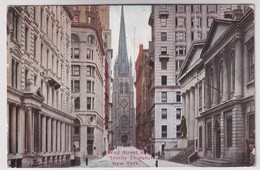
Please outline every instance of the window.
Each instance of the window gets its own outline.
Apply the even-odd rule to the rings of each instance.
[[[251,47],[247,47],[248,49],[247,48],[248,61],[248,65],[249,63],[248,68],[249,72],[248,75],[249,73],[248,78],[248,82],[252,81],[253,79],[254,81],[255,73],[255,59],[254,48],[252,44]]]
[[[77,59],[81,58],[80,57],[80,49],[79,48],[76,48],[72,49],[72,58]]]
[[[16,88],[18,87],[18,68],[19,64],[16,60],[12,59],[12,86]]]
[[[29,84],[27,83],[29,82],[28,79],[28,74],[29,70],[27,69],[25,69],[25,88],[27,88]]]
[[[201,10],[201,6],[199,5],[192,5],[192,11],[193,13],[197,13],[198,11],[198,14]]]
[[[178,43],[178,41],[185,41],[186,39],[186,33],[181,31],[177,31],[175,37],[175,39]]]
[[[226,125],[227,129],[226,127],[227,133],[226,131],[227,137],[227,147],[231,147],[232,145],[232,117],[230,116],[231,117],[227,117],[226,121]]]
[[[214,18],[207,18],[207,27],[210,27],[212,23]]]
[[[89,49],[87,49],[87,59],[89,59],[93,60],[93,50]]]
[[[167,76],[162,76],[161,79],[161,84],[163,85],[167,85]]]
[[[163,55],[167,55],[167,47],[161,47],[161,54]]]
[[[197,18],[191,18],[191,26],[194,27],[201,27],[201,18],[199,17],[195,17]]]
[[[203,127],[199,126],[199,149],[202,149],[202,128]]]
[[[91,81],[87,81],[87,92],[90,93],[91,91]]]
[[[34,75],[34,86],[36,86],[37,82],[37,75]]]
[[[74,119],[74,127],[75,125],[74,129],[74,133],[77,135],[81,134],[80,133],[80,121],[78,119]]]
[[[71,88],[73,92],[79,92],[80,90],[80,81],[78,80],[72,80],[71,83],[72,88]]]
[[[207,12],[210,13],[217,12],[217,8],[216,5],[208,5],[207,8]]]
[[[167,18],[162,18],[160,19],[161,23],[161,27],[166,27],[167,25]]]
[[[46,33],[48,37],[49,35],[49,17],[47,15],[46,24]]]
[[[32,57],[36,58],[36,57],[37,53],[36,55],[37,43],[37,36],[34,36],[34,56]]]
[[[94,110],[94,105],[95,103],[94,98],[92,98],[92,110]]]
[[[163,70],[167,70],[167,61],[169,60],[161,59],[161,69]]]
[[[94,94],[94,86],[95,88],[94,84],[94,80],[92,83],[92,91]]]
[[[49,56],[49,49],[47,49],[46,58],[46,68],[49,68],[49,60],[48,62]]]
[[[78,65],[72,65],[72,75],[75,76],[80,76],[80,66]]]
[[[27,26],[25,28],[25,49],[28,53],[29,48],[28,50],[29,46],[29,42],[28,38],[29,30]]]
[[[87,97],[87,110],[91,110],[91,97]]]
[[[249,139],[255,139],[255,114],[250,114],[248,120],[249,118],[249,134],[248,132],[249,136]]]
[[[176,21],[176,27],[184,27],[185,25],[185,23],[186,19],[184,18],[176,18],[175,23]]]
[[[94,77],[95,73],[94,75],[95,71],[95,67],[93,66],[87,66],[87,76],[91,76]]]
[[[202,38],[202,32],[200,31],[194,31],[196,32],[192,31],[191,34],[191,39],[192,41],[197,40],[201,40]]]
[[[127,126],[127,119],[124,115],[121,119],[121,127],[122,127],[126,128]]]
[[[176,111],[176,119],[181,119],[181,108],[177,108]]]
[[[124,89],[124,93],[127,94],[129,91],[129,86],[127,82],[125,82],[125,83],[124,87],[125,85]]]
[[[88,23],[89,25],[92,21],[91,17],[88,17]]]
[[[41,8],[41,27],[42,29],[44,24],[43,23],[44,14],[43,11],[43,8]]]
[[[207,139],[206,137],[207,141],[207,145],[206,145],[208,149],[211,149],[212,143],[212,132],[211,125],[212,127],[211,122],[207,122],[207,127],[206,125],[207,131]]]
[[[167,119],[167,109],[162,109],[161,112],[161,118],[163,119]]]
[[[181,92],[179,91],[177,92],[176,93],[176,100],[177,102],[181,102]]]
[[[176,60],[175,63],[175,70],[177,71],[182,67],[183,61],[184,60]]]
[[[120,92],[122,95],[123,91],[123,83],[120,83]]]
[[[74,108],[76,109],[80,109],[80,97],[77,97],[74,102]]]
[[[90,127],[87,127],[87,134],[89,135],[93,135],[94,133],[94,128]]]
[[[167,32],[161,32],[161,41],[167,41]]]
[[[162,138],[167,138],[167,126],[166,125],[162,125]]]
[[[176,5],[176,12],[180,13],[181,12],[185,12],[185,6],[183,5]]]
[[[71,43],[79,43],[79,38],[76,34],[72,34],[71,37]]]
[[[200,82],[199,87],[199,107],[202,107],[202,84]]]
[[[93,35],[89,35],[88,38],[88,43],[90,44],[94,44],[95,39]]]
[[[163,102],[167,102],[167,92],[163,92],[161,93],[162,97],[161,95],[161,101]]]
[[[176,128],[176,136],[178,139],[181,135],[180,129],[180,125],[177,125]]]
[[[15,39],[16,41],[18,38],[18,31],[19,17],[14,11],[11,12],[12,20],[12,27],[11,38]]]
[[[186,55],[186,46],[176,46],[176,55]]]
[[[75,14],[73,22],[74,21],[75,22],[79,22],[79,17],[80,16],[76,15]]]

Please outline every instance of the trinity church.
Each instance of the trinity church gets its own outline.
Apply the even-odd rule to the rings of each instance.
[[[118,146],[135,146],[136,142],[135,121],[136,120],[134,104],[133,79],[132,72],[132,62],[128,60],[127,48],[126,39],[125,25],[124,16],[124,10],[122,5],[121,14],[119,40],[118,55],[115,62],[114,69],[113,93],[113,97],[112,120],[112,145],[115,149]]]

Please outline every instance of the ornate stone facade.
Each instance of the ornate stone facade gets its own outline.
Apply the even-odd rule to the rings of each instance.
[[[70,61],[70,24],[73,17],[69,7],[65,6],[8,6],[7,41],[7,102],[8,134],[8,166],[15,167],[45,167],[68,166],[73,158],[72,136],[73,122],[74,117],[71,111],[70,103],[71,99],[70,86],[70,74],[71,70]]]
[[[135,125],[135,119],[134,98],[133,85],[132,66],[131,59],[129,65],[129,62],[127,53],[126,36],[125,30],[124,11],[122,6],[121,15],[120,31],[119,38],[119,44],[118,55],[114,67],[113,95],[112,119],[112,125],[111,123],[112,133],[112,147],[115,148],[118,146],[129,146],[127,145],[135,146],[136,142]]]

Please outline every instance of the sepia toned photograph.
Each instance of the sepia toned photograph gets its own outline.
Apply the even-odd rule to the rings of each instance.
[[[6,69],[7,113],[6,131],[7,135],[7,156],[6,168],[76,168],[165,167],[256,167],[255,85],[255,4],[171,4],[147,4],[143,5],[131,4],[29,5],[8,5],[6,11],[6,64],[3,64]]]

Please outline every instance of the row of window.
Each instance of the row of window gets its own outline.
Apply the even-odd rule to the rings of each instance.
[[[186,25],[186,18],[182,17],[179,17],[175,19],[175,27],[178,28],[176,27],[180,28],[184,28]],[[191,26],[194,27],[202,27],[202,18],[200,17],[193,17],[195,18],[191,18]],[[160,18],[161,27],[166,27],[167,25],[167,17],[166,17],[162,15]],[[208,17],[207,20],[207,27],[210,27],[212,22],[214,18],[215,17]]]
[[[72,76],[80,76],[80,65],[72,65]],[[95,75],[95,67],[93,66],[87,66],[86,75],[86,76],[90,76],[94,77]]]
[[[94,108],[95,98],[93,97],[87,97],[87,110],[94,110]],[[77,97],[74,101],[74,109],[80,109],[81,108],[80,103],[80,97]]]
[[[167,92],[161,92],[161,102],[167,102]],[[176,102],[181,102],[181,92],[179,91],[177,92],[176,93]]]
[[[73,44],[80,43],[80,41],[79,37],[75,34],[72,33],[71,36],[71,43]],[[87,40],[88,44],[92,44],[91,45],[95,44],[95,37],[92,35],[88,35]]]
[[[167,138],[167,125],[162,125],[161,128],[161,137],[163,138]],[[177,138],[180,137],[181,133],[180,132],[180,125],[176,125],[176,136]],[[164,150],[163,148],[162,152]]]
[[[71,58],[74,59],[80,59],[80,49],[78,48],[71,48]],[[89,60],[93,60],[94,50],[92,49],[87,49],[87,54],[86,58]]]
[[[167,119],[167,109],[165,108],[164,107],[161,111],[161,119]],[[181,108],[177,108],[176,111],[176,119],[181,119]]]
[[[178,55],[186,55],[186,46],[176,46],[175,49],[175,54]],[[161,49],[161,55],[168,55],[167,47],[166,46],[162,46]]]
[[[210,13],[216,13],[217,11],[217,5],[207,5],[207,12]],[[191,11],[194,13],[200,13],[201,11],[201,5],[191,5]],[[181,13],[185,12],[186,8],[185,10],[185,5],[177,5],[175,6],[175,10],[177,13]],[[160,5],[160,10],[163,11],[167,10],[167,5]]]
[[[80,80],[71,80],[71,91],[74,92],[80,92]],[[87,84],[87,85],[86,89],[87,93],[94,93],[94,88],[95,82],[93,81],[89,81],[88,79]]]
[[[129,93],[129,85],[126,81],[125,83],[121,82],[119,86],[119,90],[121,94],[125,93],[125,94]]]

